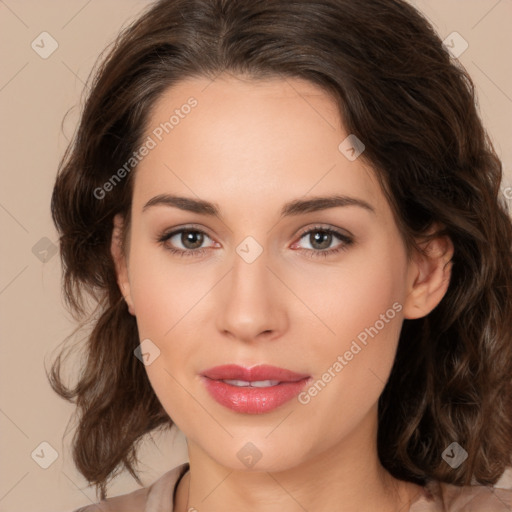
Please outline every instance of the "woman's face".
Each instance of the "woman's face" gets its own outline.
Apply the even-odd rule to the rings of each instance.
[[[341,126],[334,101],[314,85],[300,80],[248,81],[224,75],[213,81],[201,78],[189,79],[167,90],[151,113],[145,138],[148,150],[136,170],[126,271],[120,271],[120,283],[137,323],[144,353],[149,353],[146,368],[151,384],[168,414],[198,450],[225,466],[239,469],[250,466],[249,457],[259,457],[258,470],[283,470],[351,443],[353,447],[375,433],[378,400],[390,372],[415,273],[388,204],[374,176],[357,156],[358,149]],[[268,389],[240,387],[216,381],[217,399],[210,393],[205,370],[228,363],[248,368],[263,364],[284,368],[309,378],[297,384],[259,383]],[[311,199],[341,197],[338,205],[307,204]],[[199,201],[212,203],[218,211],[193,206]],[[173,203],[171,195],[188,199]]]

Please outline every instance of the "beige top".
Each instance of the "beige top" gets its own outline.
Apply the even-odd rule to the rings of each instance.
[[[435,481],[431,481],[423,488],[423,492],[416,498],[408,512],[512,512],[512,489],[504,489],[482,486],[472,486],[460,487]],[[174,493],[176,486],[180,479],[189,469],[189,463],[186,462],[169,471],[149,486],[124,495],[108,498],[98,503],[77,509],[72,512],[174,512]]]

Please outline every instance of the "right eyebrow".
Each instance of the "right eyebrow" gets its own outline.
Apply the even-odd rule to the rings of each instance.
[[[219,212],[218,205],[204,200],[166,194],[160,194],[150,199],[143,207],[142,212],[146,211],[148,208],[160,205],[178,208],[185,211],[211,216],[218,216]]]

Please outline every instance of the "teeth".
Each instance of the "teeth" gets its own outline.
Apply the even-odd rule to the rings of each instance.
[[[221,381],[231,385],[242,387],[267,387],[274,386],[280,383],[280,381],[275,380],[253,381],[252,382],[240,380],[223,380]]]

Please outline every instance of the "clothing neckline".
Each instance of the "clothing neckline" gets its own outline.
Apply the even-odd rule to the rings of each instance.
[[[174,510],[176,505],[176,496],[179,483],[190,470],[190,466],[189,462],[186,462],[181,464],[178,468],[180,472],[175,484],[174,487],[172,498],[172,510]]]
[[[430,480],[424,485],[420,485],[420,490],[411,503],[408,512],[416,512],[417,507],[422,506],[420,505],[434,503],[438,494],[438,489],[435,481]],[[190,470],[190,462],[185,462],[169,471],[169,475],[171,473],[177,472],[178,476],[176,480],[172,494],[172,510],[175,510],[177,489],[180,482]]]

